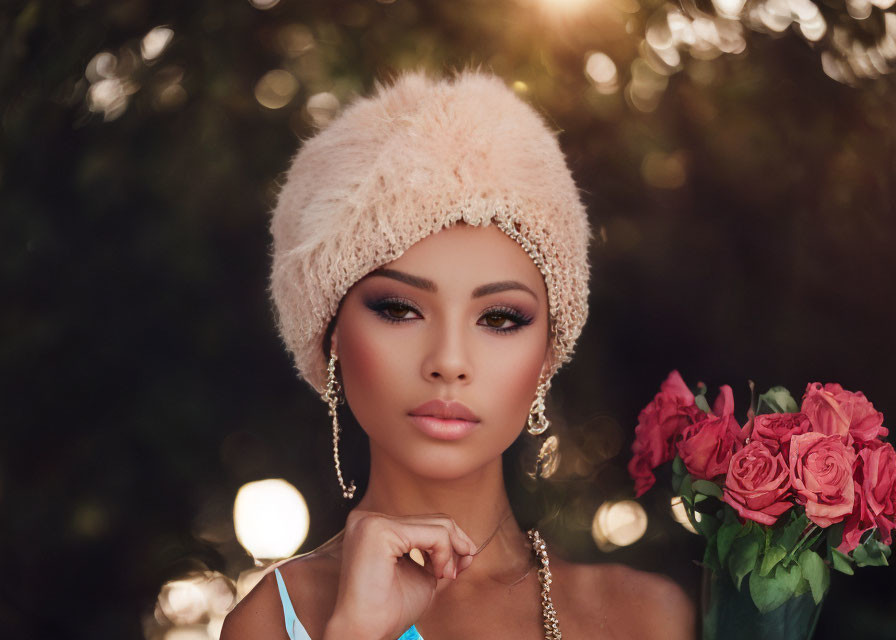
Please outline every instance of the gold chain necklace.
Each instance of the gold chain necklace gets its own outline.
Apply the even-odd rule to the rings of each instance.
[[[556,612],[550,596],[552,579],[546,545],[537,529],[532,528],[527,533],[536,556],[543,566],[538,571],[539,580],[542,588],[541,598],[543,621],[545,632],[545,640],[560,640],[562,637]]]
[[[562,635],[559,628],[559,621],[550,595],[552,579],[546,545],[538,530],[534,528],[528,530],[527,534],[537,560],[541,562],[541,568],[537,571],[542,590],[541,599],[543,622],[545,633],[545,640],[562,640]],[[502,518],[493,532],[478,548],[474,554],[475,556],[484,549],[500,528],[503,523],[513,513],[508,511],[506,515]],[[523,577],[512,584],[517,584],[530,574],[527,572]]]

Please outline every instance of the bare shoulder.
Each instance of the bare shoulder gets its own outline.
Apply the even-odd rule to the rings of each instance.
[[[325,626],[333,609],[338,583],[339,564],[333,558],[316,551],[309,553],[277,565],[281,574],[296,615],[311,637],[322,637]],[[283,607],[273,567],[225,618],[220,640],[236,640],[250,637],[262,640],[283,640],[288,637],[285,628]]]
[[[272,571],[267,573],[245,597],[229,612],[224,621],[221,633],[220,640],[237,640],[250,637],[262,640],[281,640],[286,637],[283,614],[275,577]]]
[[[588,612],[585,617],[591,630],[603,628],[607,635],[648,640],[655,638],[666,640],[693,640],[696,636],[696,613],[694,603],[682,588],[672,579],[662,574],[638,570],[621,564],[584,564],[562,561],[561,570],[567,575],[575,594],[572,599],[577,611]]]

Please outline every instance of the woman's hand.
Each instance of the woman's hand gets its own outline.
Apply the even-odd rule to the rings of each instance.
[[[351,632],[351,637],[366,640],[394,640],[410,628],[429,606],[436,592],[470,565],[476,546],[448,515],[440,514],[396,517],[374,512],[355,509],[348,515],[343,542],[341,571],[335,608],[323,640],[329,640],[344,632]],[[425,555],[423,568],[406,555],[415,547]]]

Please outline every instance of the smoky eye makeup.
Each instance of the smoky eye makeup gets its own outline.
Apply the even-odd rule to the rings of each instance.
[[[420,314],[415,305],[408,299],[399,297],[390,296],[386,297],[374,297],[365,301],[365,306],[383,319],[394,323],[398,323],[411,318],[404,317],[413,313]]]
[[[496,333],[511,333],[531,324],[534,320],[533,316],[515,307],[507,305],[494,305],[483,310],[478,318],[484,322],[477,323]],[[401,323],[416,320],[415,316],[423,316],[412,300],[398,296],[373,296],[364,300],[364,305],[382,319],[391,323]],[[511,326],[505,326],[507,322],[511,322]]]

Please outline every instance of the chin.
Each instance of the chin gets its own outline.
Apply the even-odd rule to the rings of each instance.
[[[406,467],[409,471],[418,476],[436,481],[455,481],[481,472],[493,458],[471,460],[469,452],[459,448],[453,451],[430,452],[424,453],[418,451],[408,463]],[[500,464],[501,458],[500,451],[494,457]]]

